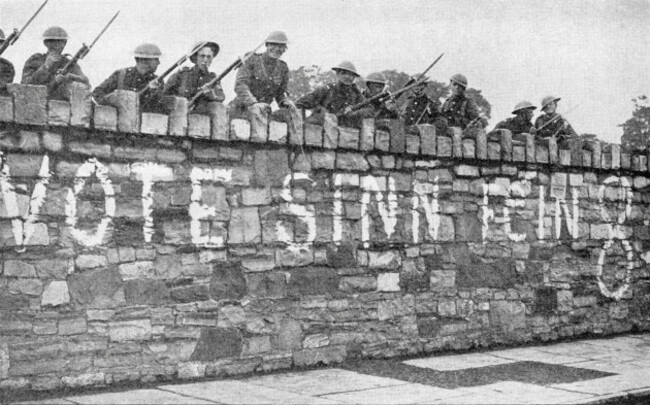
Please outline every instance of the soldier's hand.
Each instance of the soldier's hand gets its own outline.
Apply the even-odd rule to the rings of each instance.
[[[290,100],[286,99],[288,100],[283,101],[282,106],[283,104],[283,107],[293,110],[297,109],[296,108],[295,104]]]
[[[268,103],[258,102],[253,105],[254,106],[258,108],[262,111],[269,112],[271,112],[271,108],[269,104]]]
[[[351,113],[352,112],[352,108],[349,106],[348,106],[342,111],[343,115],[347,115]]]
[[[57,63],[62,59],[62,55],[53,53],[51,53],[47,55],[47,56],[44,64],[45,68],[49,70],[50,69]]]
[[[55,83],[59,84],[60,83],[66,82],[68,79],[67,73],[66,75],[58,74],[56,74],[54,78]]]

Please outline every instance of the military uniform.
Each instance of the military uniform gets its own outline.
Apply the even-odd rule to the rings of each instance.
[[[196,66],[191,68],[185,67],[173,74],[167,82],[164,89],[164,94],[183,97],[189,100],[199,93],[202,87],[216,77],[216,73],[203,71]],[[197,112],[207,113],[209,109],[208,104],[212,102],[224,102],[225,96],[220,84],[216,83],[212,88],[212,91],[202,95],[196,100],[194,111]]]
[[[15,75],[15,70],[13,64],[6,59],[0,57],[0,96],[5,96],[9,95],[7,89],[7,85],[12,83],[14,79]]]
[[[98,103],[103,104],[109,104],[105,98],[111,93],[116,90],[128,90],[137,92],[147,87],[149,83],[158,77],[153,73],[142,74],[134,67],[116,70],[112,75],[101,84],[94,89],[93,96]],[[168,113],[162,102],[162,96],[163,90],[161,86],[157,89],[150,89],[140,96],[140,104],[141,110],[147,112]]]
[[[546,113],[539,116],[535,121],[535,128],[540,129],[538,128],[545,127],[536,134],[542,138],[547,138],[555,135],[560,143],[561,142],[578,137],[578,135],[567,121],[557,113],[550,114]],[[550,120],[554,120],[551,124],[546,125]]]
[[[321,86],[297,100],[295,105],[299,108],[315,110],[306,122],[322,124],[323,120],[323,113],[328,112],[339,116],[339,126],[358,127],[365,115],[364,111],[356,111],[346,115],[342,114],[346,107],[352,106],[363,101],[364,97],[361,91],[355,84],[349,85],[338,82],[331,84]]]
[[[231,103],[238,107],[248,107],[258,102],[270,104],[275,100],[281,107],[285,106],[285,100],[287,100],[287,89],[289,77],[289,70],[287,64],[283,61],[279,59],[274,59],[265,54],[257,54],[252,56],[239,68],[236,79],[235,86],[236,97]]]
[[[405,125],[408,126],[419,124],[434,124],[438,130],[442,132],[446,131],[447,121],[441,112],[441,105],[440,101],[431,99],[425,92],[419,95],[413,95],[407,99],[404,116]]]
[[[400,114],[394,109],[389,107],[386,102],[379,100],[375,100],[370,104],[369,108],[365,108],[361,110],[363,115],[368,118],[385,119],[398,119]],[[368,99],[372,97],[377,94],[372,94],[366,89],[362,94],[365,99]]]
[[[476,119],[475,125],[484,127],[485,123],[482,118],[477,118],[481,115],[478,106],[474,100],[468,97],[464,94],[453,95],[444,102],[442,109],[442,113],[447,120],[450,127],[459,127],[464,130],[468,125],[468,124]]]
[[[528,133],[530,134],[534,132],[534,127],[531,121],[522,119],[518,116],[506,119],[500,122],[495,126],[494,130],[502,129],[506,129],[510,131],[514,135],[524,133]]]
[[[46,54],[37,53],[31,56],[25,63],[23,69],[21,83],[33,85],[48,85],[53,82],[57,72],[65,66],[70,60],[68,57],[64,56],[48,70],[45,68]],[[67,83],[64,81],[58,84],[54,84],[49,88],[48,97],[49,99],[69,101],[69,92],[67,87]],[[81,68],[75,63],[71,69],[70,73],[77,75],[83,75]]]

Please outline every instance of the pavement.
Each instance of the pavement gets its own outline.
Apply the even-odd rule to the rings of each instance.
[[[593,404],[650,404],[650,333],[646,333],[533,346],[458,354],[438,355],[414,359],[362,360],[346,363],[333,368],[322,368],[305,371],[293,371],[228,379],[161,385],[123,391],[95,391],[21,402],[21,404],[292,404]]]

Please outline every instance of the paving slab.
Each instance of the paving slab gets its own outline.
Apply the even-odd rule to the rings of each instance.
[[[519,349],[511,349],[495,351],[490,352],[491,355],[498,357],[520,361],[533,361],[551,364],[570,364],[580,362],[584,362],[585,358],[553,353],[543,352],[534,348],[523,348]]]
[[[76,403],[62,399],[42,399],[44,400],[27,401],[23,402],[13,403],[15,405],[72,405],[76,404]]]
[[[544,352],[583,358],[588,359],[595,359],[607,356],[610,350],[605,347],[598,348],[593,345],[580,342],[573,342],[569,343],[562,343],[555,345],[551,345],[539,347],[538,350]]]
[[[130,391],[105,393],[90,395],[68,397],[64,399],[76,404],[92,405],[113,404],[186,404],[190,403],[195,404],[213,404],[217,402],[198,399],[195,396],[189,395],[188,396],[156,389],[143,389]]]
[[[394,379],[369,375],[341,369],[329,369],[285,374],[277,374],[243,380],[247,383],[263,386],[280,390],[284,390],[306,395],[315,396],[384,387],[402,385],[408,384],[406,382]]]
[[[632,373],[628,373],[590,380],[579,381],[571,383],[550,385],[554,388],[562,389],[596,395],[603,395],[621,393],[632,390],[637,390],[646,388],[650,388],[650,369],[639,369]]]
[[[312,404],[316,405],[323,404],[339,404],[342,402],[329,399],[316,397],[312,397],[252,384],[241,381],[224,380],[180,385],[168,385],[159,387],[160,389],[194,398],[198,398],[206,400],[229,404]]]
[[[595,339],[581,340],[580,342],[585,344],[589,344],[597,346],[610,347],[619,349],[624,348],[645,348],[645,350],[650,349],[650,342],[643,339],[636,337],[623,336],[619,337],[605,339]]]
[[[402,363],[417,367],[434,369],[440,371],[451,371],[482,367],[513,363],[517,361],[512,359],[497,357],[489,354],[477,353],[469,353],[461,355],[439,356],[405,361]]]
[[[500,399],[498,398],[509,399],[512,403],[525,404],[555,404],[572,401],[587,399],[592,399],[595,397],[589,394],[572,392],[562,389],[545,387],[537,385],[511,381],[505,381],[478,387],[459,388],[458,391],[470,394],[479,395],[483,395],[489,398]]]
[[[386,387],[335,394],[327,395],[322,397],[345,403],[360,404],[380,404],[384,405],[393,404],[408,404],[429,403],[435,400],[449,399],[463,394],[451,390],[419,384],[406,384],[395,387]]]
[[[619,363],[611,361],[606,361],[600,359],[596,360],[590,360],[578,363],[571,364],[572,367],[577,367],[581,368],[613,373],[618,374],[630,373],[634,373],[643,368],[643,367],[633,362],[623,362]]]

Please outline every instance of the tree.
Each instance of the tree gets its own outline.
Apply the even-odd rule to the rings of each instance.
[[[639,149],[645,149],[650,147],[650,101],[647,96],[643,95],[631,100],[634,102],[634,110],[631,118],[624,123],[620,125],[623,129],[623,134],[621,138],[621,143],[622,147],[628,150]]]

